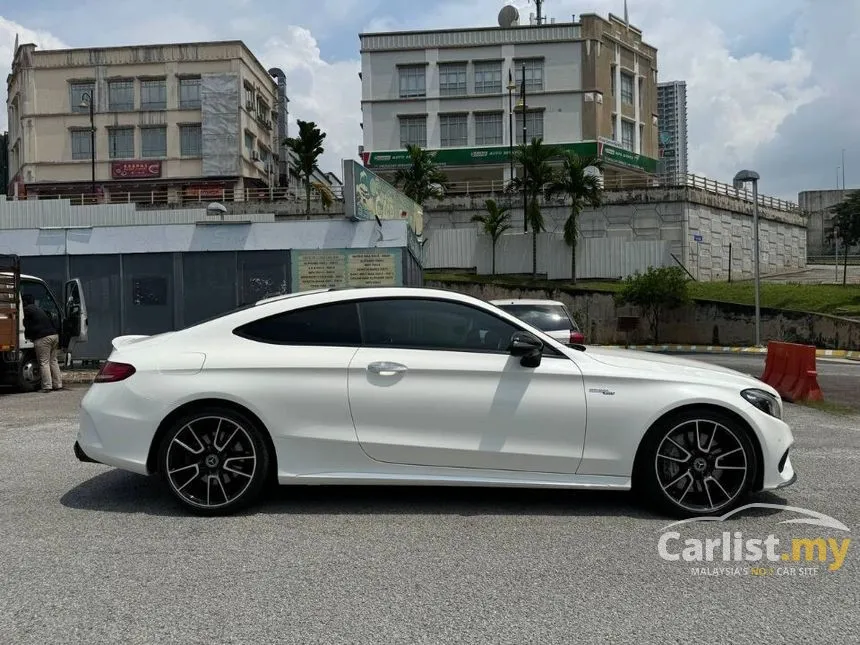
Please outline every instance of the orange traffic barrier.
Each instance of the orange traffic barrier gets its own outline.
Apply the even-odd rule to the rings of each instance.
[[[816,352],[815,346],[769,341],[765,367],[761,380],[775,388],[783,399],[790,402],[810,400],[815,401],[823,400],[823,394],[817,381]]]

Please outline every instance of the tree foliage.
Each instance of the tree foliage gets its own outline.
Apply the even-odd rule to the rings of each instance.
[[[428,199],[432,197],[438,198],[442,196],[443,190],[448,184],[447,176],[435,163],[430,153],[416,145],[406,145],[409,158],[409,167],[397,170],[393,179],[394,185],[401,189],[404,194],[417,204],[423,207]]]
[[[474,215],[470,221],[479,223],[483,232],[491,238],[492,244],[492,274],[495,275],[496,267],[496,248],[498,240],[506,231],[511,229],[510,218],[510,209],[506,207],[500,207],[494,199],[486,199],[485,204],[486,213]]]
[[[507,190],[513,193],[524,193],[527,204],[525,211],[527,224],[531,229],[533,237],[533,276],[537,276],[537,235],[544,230],[545,226],[540,203],[540,198],[556,176],[551,161],[559,156],[559,151],[556,147],[545,145],[542,138],[533,138],[529,144],[520,144],[514,152],[514,162],[524,167],[524,177],[515,177],[508,183]]]
[[[687,276],[680,267],[650,267],[644,274],[638,272],[632,276],[627,277],[620,292],[616,296],[616,301],[620,304],[626,304],[638,306],[648,321],[654,342],[659,342],[659,325],[664,312],[682,306],[690,301]]]
[[[832,208],[834,229],[831,237],[840,240],[844,253],[843,284],[847,283],[848,250],[853,246],[860,244],[860,191],[851,191],[843,201]]]
[[[563,154],[563,161],[561,169],[557,172],[547,187],[547,196],[551,197],[557,194],[565,195],[570,201],[570,213],[564,225],[564,240],[571,248],[571,269],[572,281],[576,282],[576,247],[579,235],[578,218],[583,209],[587,207],[596,208],[601,205],[602,189],[599,175],[592,174],[586,170],[591,167],[601,171],[604,163],[597,156],[581,157],[574,152],[570,151]]]
[[[318,160],[324,152],[323,142],[327,135],[312,121],[297,120],[298,128],[298,137],[288,137],[284,142],[293,152],[297,158],[297,164],[300,177],[304,180],[306,195],[306,215],[309,220],[311,209],[311,178],[314,172],[319,171]]]

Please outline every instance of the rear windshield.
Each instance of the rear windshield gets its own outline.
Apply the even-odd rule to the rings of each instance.
[[[543,331],[553,331],[577,329],[576,325],[571,319],[565,307],[560,305],[498,305],[501,309],[519,318],[528,324]]]

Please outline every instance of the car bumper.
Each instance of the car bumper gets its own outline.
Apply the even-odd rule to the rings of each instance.
[[[761,490],[773,490],[789,486],[798,480],[789,455],[794,444],[794,438],[790,428],[784,421],[761,413],[757,421],[757,434],[759,438],[762,451],[762,483]]]
[[[147,463],[150,446],[157,428],[153,426],[153,402],[139,397],[119,384],[94,384],[88,391],[81,404],[78,433],[74,451],[79,460],[92,461],[141,474],[149,474]]]

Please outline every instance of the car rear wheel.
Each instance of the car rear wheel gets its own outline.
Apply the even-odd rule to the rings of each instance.
[[[748,494],[755,480],[758,467],[756,452],[745,428],[729,415],[708,408],[682,413],[660,421],[646,436],[642,454],[637,464],[637,481],[633,483],[645,495],[645,499],[670,515],[684,517],[721,515],[737,507]]]
[[[269,472],[270,455],[260,427],[245,415],[232,410],[213,407],[196,411],[178,420],[163,437],[159,453],[159,472],[173,495],[187,509],[200,515],[229,515],[252,504],[260,495]]]

